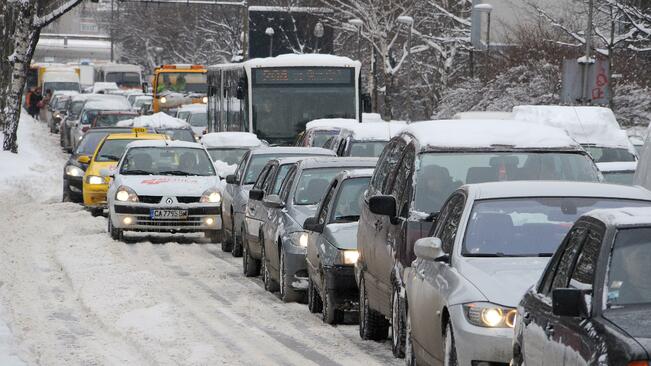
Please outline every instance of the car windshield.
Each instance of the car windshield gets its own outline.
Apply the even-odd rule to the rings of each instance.
[[[86,125],[90,125],[99,113],[101,111],[95,110],[88,110],[83,113],[83,114],[80,120],[80,123]]]
[[[84,105],[85,101],[81,100],[77,100],[79,101],[72,101],[70,107],[70,117],[77,116],[79,116],[79,114],[81,111]]]
[[[388,141],[358,141],[351,144],[350,152],[350,156],[355,157],[379,157]]]
[[[499,181],[528,180],[552,180],[597,182],[599,178],[598,171],[589,156],[580,153],[540,152],[478,152],[476,153],[427,153],[421,154],[417,174],[417,186],[414,204],[416,210],[428,213],[435,213],[439,211],[443,203],[452,192],[462,185],[466,184]]]
[[[170,137],[173,140],[183,141],[190,142],[196,142],[193,132],[187,129],[166,129],[164,130],[158,130],[159,133],[163,133]]]
[[[583,145],[584,149],[590,154],[596,163],[610,162],[631,161],[635,161],[635,156],[631,152],[626,149],[622,148],[611,148],[607,147],[587,146]]]
[[[176,72],[166,72],[158,74],[156,93],[165,93],[169,92],[186,94],[187,93],[192,93],[207,94],[207,77],[205,73],[201,73],[195,72],[191,73],[187,72],[182,73]]]
[[[207,127],[207,113],[194,113],[190,115],[189,123],[194,127]]]
[[[605,291],[607,295],[607,308],[615,308],[630,305],[651,303],[651,286],[649,282],[651,274],[651,230],[648,226],[639,228],[621,229],[616,233],[613,249],[611,255],[607,282]]]
[[[303,154],[277,154],[273,155],[255,155],[251,158],[246,171],[244,175],[244,184],[254,184],[259,174],[268,161],[275,159],[287,157],[302,156],[306,156]],[[310,156],[314,157],[317,155],[312,155]]]
[[[106,82],[114,82],[120,87],[139,87],[141,83],[140,78],[140,74],[136,72],[111,72],[106,74],[105,79]]]
[[[238,164],[242,157],[249,149],[243,148],[233,148],[229,149],[217,148],[209,148],[208,151],[213,161],[222,161],[230,165],[234,165]]]
[[[297,184],[294,196],[294,204],[299,205],[311,205],[318,204],[327,190],[330,183],[337,174],[346,168],[337,167],[335,168],[315,168],[303,170]]]
[[[119,161],[123,154],[126,149],[126,147],[129,143],[135,141],[132,139],[106,139],[100,148],[94,161],[100,162]]]
[[[75,152],[76,155],[86,155],[90,156],[94,153],[98,145],[104,137],[108,135],[108,132],[98,132],[90,131],[86,133],[76,149]]]
[[[354,222],[358,221],[361,213],[361,200],[364,195],[364,191],[367,189],[370,177],[361,177],[348,179],[343,182],[338,194],[334,207],[334,213],[330,222]]]
[[[190,112],[186,110],[184,111],[180,111],[177,113],[177,117],[178,119],[187,120],[187,118],[190,113]]]
[[[135,118],[138,115],[134,114],[99,114],[95,119],[93,127],[115,127],[118,122]]]
[[[139,98],[135,100],[134,105],[133,103],[134,108],[138,108],[145,104],[151,103],[153,99],[151,98]]]
[[[473,257],[532,256],[550,256],[554,253],[573,224],[579,217],[589,211],[597,209],[650,206],[651,202],[645,201],[605,198],[569,197],[529,197],[525,198],[507,198],[482,200],[476,201],[469,217],[461,252],[463,256]]]
[[[61,98],[57,98],[55,103],[54,104],[53,109],[60,111],[67,109],[68,104],[70,100],[69,98],[63,97],[59,97]]]
[[[633,181],[635,172],[631,171],[617,171],[613,172],[602,172],[603,177],[605,182],[614,184],[631,185],[633,184]]]
[[[127,175],[163,175],[186,176],[212,176],[216,175],[213,165],[205,150],[196,148],[167,146],[165,147],[137,147],[129,149],[121,166],[120,174]]]

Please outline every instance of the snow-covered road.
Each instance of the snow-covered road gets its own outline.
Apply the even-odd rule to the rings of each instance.
[[[21,154],[17,157],[0,152],[0,296],[3,319],[9,327],[15,352],[29,365],[343,365],[403,364],[392,357],[388,342],[381,344],[359,340],[356,325],[328,326],[301,304],[284,304],[275,296],[264,291],[260,280],[242,277],[240,260],[222,252],[218,245],[204,243],[202,238],[131,236],[128,244],[112,241],[107,234],[105,217],[93,218],[78,205],[60,202],[61,174],[66,157],[58,148],[56,137],[47,134],[46,127],[24,117],[19,134]],[[0,361],[2,357],[2,321],[0,321]]]

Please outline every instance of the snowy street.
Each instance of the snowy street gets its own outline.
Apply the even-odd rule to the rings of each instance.
[[[0,231],[2,238],[0,249],[0,365],[11,365],[57,365],[382,365],[403,364],[391,355],[390,342],[379,343],[360,340],[356,323],[334,327],[324,323],[303,304],[284,304],[276,296],[266,292],[258,278],[251,279],[243,277],[241,260],[221,251],[218,245],[203,243],[204,237],[128,236],[126,244],[111,240],[107,232],[107,218],[92,216],[79,205],[61,202],[61,171],[67,158],[60,150],[56,136],[48,133],[45,125],[24,117],[21,121],[18,141],[22,151],[16,156],[4,151],[0,157]]]

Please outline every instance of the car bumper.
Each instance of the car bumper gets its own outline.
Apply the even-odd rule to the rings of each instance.
[[[324,267],[325,281],[325,289],[332,295],[335,302],[339,308],[345,309],[349,308],[352,309],[357,302],[359,297],[358,287],[355,279],[354,266],[350,266],[336,265],[338,266]]]
[[[194,204],[182,206],[163,206],[151,204],[143,204],[119,205],[115,204],[111,211],[111,217],[114,227],[121,229],[132,231],[161,232],[198,232],[222,230],[221,208],[219,205],[199,204]],[[153,219],[150,215],[152,209],[181,209],[189,211],[186,219]]]
[[[285,261],[287,270],[285,280],[293,289],[306,292],[308,283],[308,276],[306,262],[306,249],[289,244],[285,246]]]
[[[107,204],[107,196],[108,186],[107,184],[95,185],[83,184],[83,197],[84,205],[90,208],[106,208]]]
[[[512,357],[513,328],[488,328],[475,326],[467,322],[461,305],[450,307],[450,312],[457,351],[458,365],[468,365],[495,366],[508,365]]]

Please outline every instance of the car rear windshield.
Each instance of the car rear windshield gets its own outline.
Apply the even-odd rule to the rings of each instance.
[[[167,146],[165,147],[137,147],[129,149],[121,166],[120,173],[124,175],[163,175],[186,176],[212,176],[216,175],[213,165],[205,149]]]
[[[358,221],[361,213],[361,200],[364,195],[364,191],[367,189],[370,177],[362,177],[358,178],[353,178],[344,180],[337,196],[331,221],[339,223],[344,222],[354,222]]]
[[[621,148],[597,147],[595,146],[584,146],[585,150],[590,154],[596,163],[611,162],[626,162],[635,161],[635,156],[629,151],[627,149]]]
[[[194,127],[207,127],[207,113],[192,113],[189,119],[189,123]]]
[[[357,169],[354,167],[331,167],[329,168],[315,168],[303,170],[297,184],[294,196],[294,204],[299,205],[313,205],[319,203],[327,190],[334,177],[340,172],[345,169]]]
[[[428,213],[434,213],[439,211],[443,203],[452,192],[462,185],[467,184],[500,181],[529,180],[552,180],[597,182],[599,179],[598,170],[588,155],[578,153],[544,152],[470,152],[468,153],[427,153],[421,154],[417,174],[417,183],[414,206],[416,210]]]
[[[212,148],[208,150],[208,151],[213,161],[222,161],[230,165],[235,165],[239,163],[241,159],[248,149],[244,148],[234,148],[228,149],[216,148]]]
[[[586,212],[596,209],[651,206],[651,202],[645,201],[608,198],[568,197],[528,197],[523,198],[488,199],[476,201],[469,218],[462,247],[462,255],[471,257],[546,256],[551,256],[560,244],[567,233],[577,219]]]
[[[612,308],[630,305],[651,303],[651,286],[649,282],[651,275],[651,228],[647,227],[639,227],[641,228],[622,229],[617,232],[610,260],[606,292],[607,296],[607,307]]]
[[[138,115],[132,114],[99,114],[95,119],[93,127],[112,127],[116,126],[118,122],[135,118]]]
[[[634,175],[634,171],[620,171],[616,172],[602,172],[605,182],[614,184],[631,185],[633,184]]]
[[[310,146],[315,147],[324,147],[325,144],[331,137],[339,135],[339,131],[335,130],[318,130],[320,131],[315,131],[312,137],[310,144]]]
[[[379,157],[388,141],[358,141],[351,144],[350,152],[350,156],[355,157]]]

